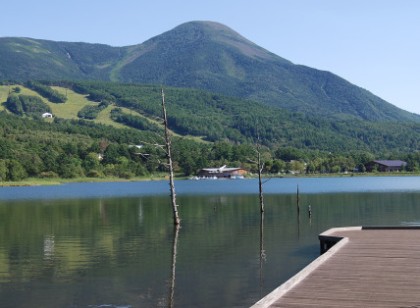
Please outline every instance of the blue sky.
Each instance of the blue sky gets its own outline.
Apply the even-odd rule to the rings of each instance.
[[[297,64],[301,64],[322,70],[330,71],[367,90],[403,109],[420,114],[420,1],[414,0],[265,0],[258,1],[238,0],[180,0],[164,1],[122,0],[118,1],[96,0],[12,0],[1,4],[0,37],[9,36],[19,36],[60,41],[71,41],[108,44],[114,46],[124,46],[137,44],[171,29],[182,23],[194,20],[209,20],[223,23],[250,40],[272,52]]]

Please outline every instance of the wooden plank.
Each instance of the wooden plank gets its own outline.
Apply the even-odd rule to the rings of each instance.
[[[343,238],[325,254],[316,260],[287,282],[256,303],[253,307],[403,307],[420,307],[420,253],[420,228],[376,228],[370,229],[358,227],[352,228],[331,229],[323,234],[329,239],[335,237]]]

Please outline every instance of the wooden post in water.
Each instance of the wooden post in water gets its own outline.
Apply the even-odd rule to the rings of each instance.
[[[180,220],[177,207],[176,200],[176,195],[174,182],[174,178],[173,165],[171,151],[171,143],[169,131],[168,127],[168,123],[166,111],[164,92],[162,87],[161,91],[162,101],[162,110],[163,116],[164,132],[165,138],[166,152],[167,162],[169,170],[169,182],[170,188],[171,204],[172,204],[174,224],[179,226]]]

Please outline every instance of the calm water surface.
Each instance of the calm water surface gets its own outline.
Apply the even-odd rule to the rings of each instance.
[[[173,228],[167,182],[97,183],[72,184],[47,187],[20,187],[0,188],[0,307],[248,307],[294,274],[318,256],[319,252],[318,234],[331,227],[365,225],[420,225],[420,177],[389,177],[359,178],[273,179],[264,184],[266,211],[264,217],[260,218],[257,192],[258,186],[256,180],[228,181],[177,181],[176,186],[182,226],[179,232]],[[296,190],[299,184],[301,211],[298,217],[296,207]],[[308,204],[312,209],[312,217],[307,216]]]

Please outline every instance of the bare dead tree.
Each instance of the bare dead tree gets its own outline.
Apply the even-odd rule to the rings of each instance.
[[[260,148],[260,144],[258,144],[257,149],[257,162],[258,170],[259,188],[259,192],[260,206],[260,210],[262,214],[264,211],[264,200],[263,191],[262,176],[262,172],[264,167],[264,163],[261,162],[261,155]]]
[[[175,190],[173,164],[171,148],[171,139],[170,132],[168,127],[168,123],[165,100],[165,95],[162,87],[161,90],[161,96],[162,118],[159,118],[159,120],[163,120],[164,132],[163,136],[160,134],[155,134],[158,140],[154,140],[150,142],[142,141],[142,143],[147,145],[156,149],[161,153],[165,153],[166,163],[161,160],[160,154],[156,154],[140,152],[134,154],[141,156],[145,160],[155,161],[159,165],[163,165],[168,169],[169,179],[170,192],[171,204],[173,212],[173,217],[174,225],[176,226],[180,225],[181,220],[178,213],[178,206],[176,202],[176,194]]]
[[[171,147],[171,140],[169,130],[165,102],[165,97],[164,92],[162,87],[161,91],[162,101],[162,112],[164,128],[164,132],[166,152],[167,163],[169,171],[169,177],[170,193],[171,201],[173,212],[173,218],[175,226],[180,224],[180,220],[177,207],[176,200],[176,196],[174,180],[173,164],[172,160]]]
[[[258,172],[259,188],[259,192],[260,210],[262,214],[264,211],[264,204],[263,187],[262,176],[262,172],[264,168],[264,163],[262,162],[261,155],[261,148],[260,137],[257,130],[257,141],[254,150],[256,154],[256,160],[251,159],[247,159],[252,163],[253,163],[257,165]]]

